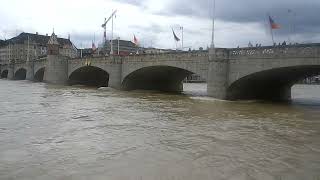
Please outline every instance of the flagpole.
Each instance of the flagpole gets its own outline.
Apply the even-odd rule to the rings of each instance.
[[[273,45],[275,44],[273,30],[271,26],[271,34]]]
[[[274,46],[275,42],[274,39],[274,35],[272,25],[270,19],[271,17],[269,13],[267,13],[267,17],[269,24],[271,34],[272,42],[273,42],[272,46]]]
[[[290,23],[289,28],[288,41],[289,42],[291,43],[292,41],[291,40],[292,26],[292,20],[290,16],[291,10],[292,9],[288,9],[289,21],[289,25]]]
[[[27,57],[27,61],[28,63],[30,59],[29,55],[30,56],[29,52],[30,54],[29,50],[30,52],[29,48],[30,50],[30,38],[28,34],[28,45],[27,49],[28,47]]]
[[[216,4],[215,0],[213,0],[213,5],[212,20],[212,37],[211,44],[211,48],[215,48],[214,39],[215,41],[215,33],[214,35],[215,27],[215,10],[216,6],[215,2]]]
[[[116,38],[118,39],[118,53],[117,53],[119,56],[120,48],[120,37]]]
[[[178,45],[177,45],[178,43],[181,39],[177,37],[177,35],[175,33],[172,27],[172,33],[173,33],[174,40],[176,45],[176,50],[178,50]],[[182,32],[182,38],[183,38],[183,32]],[[182,46],[183,46],[183,42],[182,42]],[[180,30],[182,27],[180,27]],[[182,50],[184,49],[182,48]],[[183,41],[183,40],[182,40]],[[180,49],[180,48],[179,48]]]
[[[9,41],[9,47],[8,45],[9,51],[9,61],[8,61],[10,64],[11,56],[11,43]]]
[[[292,9],[288,9],[288,11],[290,18],[291,22],[290,29],[289,41],[293,43],[293,39],[295,39],[291,37],[294,36],[295,33],[294,32],[295,24],[294,23],[296,14],[295,13]]]
[[[177,45],[177,41],[173,40],[175,41],[176,51],[178,50]]]
[[[83,51],[82,44],[81,42],[80,45],[81,49],[80,54],[81,59],[83,56],[82,49]]]
[[[181,26],[182,34],[182,52],[184,49],[184,28],[185,27]]]
[[[107,19],[105,17],[105,20],[104,25],[105,23],[104,28],[104,33],[103,37],[104,35],[103,42],[103,46],[107,45],[106,44],[106,40],[107,42],[106,37],[106,23]]]
[[[111,48],[110,55],[113,55],[113,27],[114,29],[113,25],[114,21],[113,20],[113,13],[112,15],[112,26],[111,39]]]

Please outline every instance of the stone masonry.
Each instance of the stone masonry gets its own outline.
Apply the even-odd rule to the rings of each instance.
[[[108,86],[118,89],[130,90],[135,88],[146,89],[155,89],[167,91],[181,91],[181,84],[183,79],[190,74],[197,74],[207,80],[208,87],[207,92],[209,96],[219,99],[227,99],[231,100],[244,99],[261,99],[284,100],[290,99],[291,86],[298,81],[307,77],[320,74],[320,44],[270,47],[224,49],[211,49],[206,51],[183,52],[160,54],[146,54],[120,57],[120,56],[86,58],[78,59],[74,59],[66,58],[58,54],[50,54],[45,58],[40,59],[36,61],[12,64],[1,64],[1,76],[10,79],[14,79],[16,72],[22,68],[26,69],[27,75],[27,79],[32,80],[34,75],[42,68],[45,68],[44,77],[44,81],[49,83],[64,84],[68,84],[69,79],[75,72],[80,73],[85,73],[87,68],[91,67],[108,73]]]

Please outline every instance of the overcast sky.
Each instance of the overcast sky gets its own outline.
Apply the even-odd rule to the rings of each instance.
[[[152,46],[160,48],[176,48],[171,29],[175,29],[177,35],[181,37],[180,25],[184,27],[184,46],[194,49],[210,46],[211,36],[211,28],[212,0],[93,0],[89,1],[85,0],[0,0],[0,39],[8,39],[22,32],[27,32],[45,34],[51,34],[54,28],[57,36],[67,38],[69,33],[72,40],[77,47],[89,47],[94,37],[97,44],[102,41],[103,33],[101,26],[105,17],[109,16],[114,8],[118,10],[114,25],[115,36],[127,40],[132,40],[135,33],[142,46]],[[319,16],[320,6],[320,0],[216,0],[216,16],[215,45],[221,47],[229,47],[246,46],[250,40],[254,44],[270,45],[272,43],[270,33],[268,29],[267,14],[269,13],[282,29],[274,31],[276,42],[291,41],[302,43],[320,42],[320,20]],[[108,37],[111,33],[111,24],[107,24]]]

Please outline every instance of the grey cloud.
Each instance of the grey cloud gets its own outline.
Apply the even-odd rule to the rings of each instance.
[[[152,23],[154,24],[150,24],[149,26],[141,26],[137,25],[129,26],[129,29],[132,29],[133,31],[140,32],[145,32],[158,34],[156,33],[162,33],[167,31],[168,30],[164,29],[164,27],[158,24]]]
[[[89,33],[84,33],[72,32],[71,34],[70,32],[70,37],[71,41],[75,44],[77,48],[86,48],[91,47],[91,44],[94,38],[93,34]],[[96,40],[98,40],[99,36],[98,38],[96,34]]]
[[[137,6],[142,6],[143,5],[145,1],[143,0],[117,0],[117,2],[119,2],[127,4],[131,4]]]
[[[143,26],[137,25],[129,26],[128,29],[131,29],[134,34],[136,35],[140,42],[140,45],[145,46],[143,47],[159,46],[159,44],[157,44],[158,40],[158,36],[159,34],[167,32],[168,30],[164,27],[158,24],[154,23],[151,24],[147,26]]]
[[[320,0],[307,0],[303,1],[299,0],[270,0],[266,1],[258,0],[243,0],[239,1],[229,0],[216,0],[216,15],[217,19],[227,22],[246,23],[259,23],[263,24],[267,23],[267,13],[270,13],[277,23],[278,23],[283,27],[279,30],[279,34],[286,34],[294,32],[300,34],[312,34],[320,32],[320,22],[318,17],[320,6]],[[200,0],[196,1],[192,0],[176,0],[169,3],[166,8],[159,12],[155,13],[168,16],[178,15],[210,19],[212,12],[212,0]],[[288,13],[288,9],[292,9],[292,13]],[[293,32],[291,26],[295,26]]]

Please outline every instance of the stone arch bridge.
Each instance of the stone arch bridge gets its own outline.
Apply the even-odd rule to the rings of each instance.
[[[117,56],[105,57],[97,57],[77,59],[70,59],[57,55],[49,55],[45,58],[27,62],[21,62],[2,64],[0,68],[1,78],[5,78],[19,80],[23,79],[41,81],[58,84],[80,84],[98,86],[107,86],[118,89],[127,90],[143,89],[176,92],[182,91],[182,82],[189,74],[197,74],[207,80],[208,86],[207,90],[208,95],[220,99],[237,100],[244,99],[288,100],[291,96],[291,87],[300,80],[320,74],[320,44],[308,44],[306,45],[248,48],[225,49],[221,48],[204,51],[181,52],[161,54],[147,54],[121,57]]]

